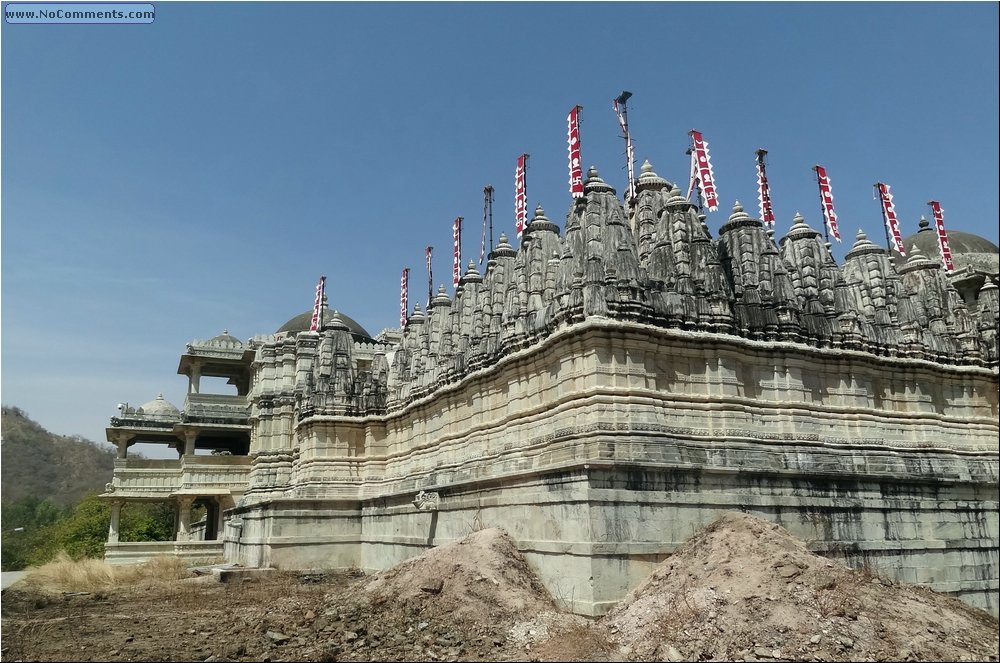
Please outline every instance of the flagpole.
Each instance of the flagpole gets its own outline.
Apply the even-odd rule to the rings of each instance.
[[[462,242],[461,237],[464,218],[460,216],[453,222],[454,226],[453,232],[455,245],[453,248],[454,253],[453,258],[453,285],[456,289],[456,295],[458,285],[461,278],[461,270]]]
[[[524,160],[524,168],[523,179],[524,191],[525,213],[525,230],[528,222],[527,215],[527,211],[529,204],[529,200],[527,194],[527,182],[528,160],[530,155],[526,153],[523,154]]]
[[[698,210],[699,214],[703,213],[703,199],[699,176],[696,169],[694,169],[694,173],[693,184],[694,182],[693,192],[696,198],[696,202],[695,204]],[[691,158],[692,166],[694,166],[694,149],[693,146],[687,149],[685,153]]]
[[[523,153],[517,157],[517,165],[515,171],[515,229],[517,238],[520,239],[527,228],[528,223],[527,210],[528,201],[527,192],[527,175],[529,154]]]
[[[886,209],[881,187],[883,186],[883,183],[877,181],[873,186],[879,201],[883,220],[887,249],[887,254],[891,256],[892,250],[892,245],[889,231],[888,218],[886,215]]]
[[[577,122],[578,130],[580,135],[579,138],[581,146],[582,148],[582,114],[583,106],[578,104],[574,106],[577,112]]]
[[[827,215],[823,195],[823,191],[818,170],[819,166],[817,163],[813,168],[816,178],[821,206],[821,213],[820,218],[823,219],[824,234],[825,240],[827,245],[832,247],[829,236],[829,223],[827,220]]]
[[[763,225],[773,231],[774,229],[775,221],[770,197],[769,184],[766,173],[766,169],[765,158],[768,153],[766,149],[758,148],[755,153],[758,159],[759,175],[759,188],[761,220]]]
[[[408,276],[409,268],[403,268],[401,279],[400,310],[400,323],[401,329],[405,329],[408,322]]]
[[[621,94],[614,99],[616,111],[619,103],[621,106],[620,121],[626,145],[626,167],[628,182],[625,196],[627,209],[632,206],[634,194],[634,174],[633,163],[631,157],[632,150],[631,145],[631,140],[627,117],[627,101],[632,95],[631,91],[623,90]]]
[[[575,105],[568,114],[568,150],[569,188],[571,196],[574,200],[582,198],[584,194],[583,189],[582,154],[581,148],[582,142],[582,114],[583,106]]]
[[[428,300],[427,309],[430,310],[433,299],[433,289],[432,266],[432,254],[433,248],[432,246],[428,246],[425,251],[426,263],[428,274]]]
[[[487,222],[490,242],[490,253],[493,249],[492,207],[493,187],[490,185],[486,185],[483,190],[484,196],[483,227],[483,232],[481,246],[480,266],[482,264],[486,254],[485,247],[487,228]]]

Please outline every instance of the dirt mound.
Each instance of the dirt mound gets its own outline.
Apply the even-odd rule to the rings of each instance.
[[[528,660],[593,661],[644,660],[997,660],[997,621],[984,612],[921,588],[895,585],[866,571],[856,571],[812,554],[780,527],[742,514],[729,514],[697,534],[596,624],[554,611],[551,599],[505,532],[486,529],[374,575],[332,573],[247,573],[223,583],[177,580],[101,585],[100,591],[43,592],[22,583],[4,591],[2,605],[2,660],[134,661],[139,660],[242,661],[417,660]]]
[[[621,657],[639,660],[816,660],[839,661],[890,660],[998,660],[997,621],[986,613],[921,587],[900,586],[867,570],[857,571],[814,554],[778,525],[741,513],[729,513],[696,534],[593,627],[618,647]]]
[[[462,539],[430,550],[421,555],[375,575],[357,587],[357,592],[366,596],[376,603],[408,608],[444,611],[457,621],[482,621],[486,618],[503,618],[554,609],[551,597],[518,550],[514,541],[504,530],[486,528]]]
[[[529,628],[520,638],[517,626],[546,615],[557,617],[552,599],[505,531],[487,528],[462,539],[433,549],[357,583],[346,592],[331,596],[323,611],[323,630],[331,634],[322,655],[335,660],[405,660],[498,658],[518,649],[523,653]]]

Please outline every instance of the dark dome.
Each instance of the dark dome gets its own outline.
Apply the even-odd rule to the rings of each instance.
[[[276,333],[296,333],[309,330],[312,322],[313,310],[311,309],[292,318],[278,329]],[[358,323],[342,312],[337,311],[336,313],[357,340],[364,340],[369,341],[373,340],[369,333]],[[323,324],[328,326],[335,312],[330,309],[324,309],[323,314]]]
[[[994,274],[1000,269],[1000,248],[990,240],[974,234],[960,231],[947,231],[948,240],[955,269],[960,270],[970,266],[977,270]],[[904,248],[909,253],[914,244],[923,255],[933,261],[940,262],[941,258],[936,232],[929,224],[925,226],[922,220],[920,231],[903,239]],[[905,259],[893,250],[893,257],[898,267],[905,263]]]

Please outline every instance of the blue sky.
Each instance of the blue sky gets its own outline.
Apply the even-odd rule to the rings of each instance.
[[[56,432],[100,440],[118,401],[140,404],[160,393],[180,405],[187,383],[175,370],[185,342],[229,330],[241,339],[272,331],[311,306],[316,278],[327,275],[330,302],[374,333],[397,324],[400,268],[412,267],[411,302],[424,299],[423,246],[435,245],[435,282],[450,280],[451,221],[465,216],[464,255],[478,257],[484,185],[496,187],[495,230],[512,232],[514,159],[527,151],[529,210],[539,203],[562,226],[568,206],[565,115],[574,104],[583,105],[582,158],[621,192],[624,188],[623,151],[610,101],[625,88],[634,94],[628,109],[638,165],[648,158],[660,176],[686,184],[688,129],[700,129],[709,142],[722,208],[708,217],[715,232],[737,198],[756,214],[755,149],[766,147],[779,237],[799,210],[813,227],[821,227],[813,164],[827,166],[845,240],[833,250],[841,260],[859,227],[880,243],[885,238],[871,184],[878,180],[891,184],[904,234],[912,233],[930,198],[941,200],[949,229],[974,232],[998,242],[998,3],[156,3],[156,22],[146,25],[2,25],[2,357],[2,397]]]

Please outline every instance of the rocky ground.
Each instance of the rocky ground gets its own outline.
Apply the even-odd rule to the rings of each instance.
[[[590,661],[647,660],[977,660],[998,661],[998,623],[990,615],[925,589],[895,585],[864,570],[855,571],[811,553],[779,527],[743,514],[729,514],[697,534],[601,620],[595,622],[560,613],[506,532],[486,529],[374,575],[270,573],[220,583],[211,575],[168,581],[144,581],[119,588],[79,593],[52,593],[16,585],[2,594],[2,660],[130,661],[551,660]]]

